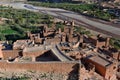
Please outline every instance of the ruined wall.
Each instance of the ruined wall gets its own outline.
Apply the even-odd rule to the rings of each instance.
[[[45,53],[46,52],[48,51],[44,50],[42,51],[38,50],[40,51],[30,52],[23,52],[23,56],[26,57],[36,57],[41,55]]]
[[[78,36],[76,37],[74,37],[70,35],[68,37],[68,41],[71,42],[78,42],[78,38],[79,40]]]
[[[91,63],[95,65],[95,69],[98,73],[104,77],[105,77],[106,73],[106,68],[103,66],[98,64],[98,63],[91,61],[93,60],[88,59],[84,62],[89,63]]]
[[[104,79],[110,79],[114,74],[117,68],[116,69],[116,64],[112,64],[108,66],[103,66],[91,60],[87,59],[86,61],[87,63],[91,63],[95,65],[95,68],[96,72],[97,72],[104,77],[106,78]]]
[[[3,61],[1,62],[0,63],[0,70],[12,71],[10,70],[15,71],[25,71],[29,70],[41,72],[52,72],[56,73],[65,74],[73,73],[78,74],[75,72],[79,70],[79,64],[78,63],[68,62],[30,62],[26,63],[12,62],[10,63]]]
[[[96,47],[100,47],[105,46],[105,42],[97,42]]]
[[[120,51],[118,55],[118,60],[120,60]]]
[[[112,57],[117,60],[119,60],[119,55],[120,53],[118,52],[114,53],[112,53],[111,56]]]
[[[110,66],[109,65],[106,71],[106,76],[105,77],[106,79],[110,79],[113,75],[114,74],[115,76],[117,69],[117,65],[115,63],[113,64]]]
[[[97,44],[97,40],[92,38],[89,38],[90,43],[91,43],[96,46]]]
[[[109,37],[107,41],[103,41],[101,42],[96,39],[93,38],[89,38],[89,41],[94,45],[97,47],[107,46],[106,47],[110,44],[108,44],[109,40],[108,42],[109,39]]]
[[[2,45],[0,45],[0,58],[4,57],[3,56],[2,51]]]
[[[47,44],[57,44],[61,42],[61,39],[58,37],[53,38],[55,39],[48,39],[46,40]]]
[[[3,55],[2,59],[6,60],[10,58],[17,58],[15,57],[19,56],[19,52],[21,51],[17,50],[2,50],[2,55]]]

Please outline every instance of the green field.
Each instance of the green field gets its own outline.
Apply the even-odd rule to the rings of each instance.
[[[1,24],[0,25],[0,40],[13,40],[26,38],[26,32],[29,31],[36,32],[34,31],[38,30],[39,25],[42,24],[48,24],[48,25],[52,23],[52,21],[50,21],[54,18],[48,15],[41,14],[36,12],[33,12],[25,10],[20,10],[14,9],[10,7],[6,7],[0,6],[0,18],[5,18],[5,20],[3,22],[5,23]],[[16,37],[11,37],[12,35]]]

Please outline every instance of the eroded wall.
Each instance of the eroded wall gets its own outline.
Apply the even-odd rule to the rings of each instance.
[[[15,71],[25,71],[29,70],[41,72],[51,72],[63,74],[76,74],[77,75],[79,71],[80,67],[79,69],[79,64],[78,63],[68,62],[26,62],[28,63],[22,62],[11,62],[1,61],[0,64],[0,70],[12,71],[10,70]]]

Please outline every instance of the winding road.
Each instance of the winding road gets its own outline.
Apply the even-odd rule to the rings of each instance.
[[[88,28],[94,30],[108,35],[116,38],[120,38],[120,27],[119,29],[120,23],[117,28],[116,26],[109,24],[106,23],[108,22],[100,22],[96,20],[96,21],[91,19],[91,21],[88,17],[87,19],[86,16],[81,15],[77,13],[75,13],[71,11],[63,10],[65,9],[52,8],[38,7],[27,4],[21,3],[0,3],[1,4],[9,4],[7,5],[14,7],[12,8],[20,9],[24,9],[37,12],[41,12],[45,14],[48,14],[61,19],[71,21],[69,20],[74,20],[76,24],[81,25],[83,25]]]

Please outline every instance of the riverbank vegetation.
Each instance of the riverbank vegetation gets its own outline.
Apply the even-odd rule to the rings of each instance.
[[[33,12],[25,10],[20,10],[14,9],[10,7],[6,7],[0,6],[0,22],[2,22],[2,24],[0,24],[0,40],[11,40],[15,41],[14,40],[26,38],[26,32],[29,31],[35,32],[37,30],[41,23],[42,24],[51,24],[52,22],[51,20],[54,18],[48,15],[42,14],[41,14],[37,12]]]
[[[60,8],[72,11],[79,13],[86,16],[93,17],[105,20],[110,21],[108,20],[116,18],[115,15],[111,14],[106,11],[105,11],[97,5],[95,4],[84,4],[86,3],[82,4],[83,3],[79,4],[67,3],[52,3],[38,2],[32,1],[34,2],[28,2],[26,3],[31,4],[35,6],[52,7],[50,8]]]
[[[115,48],[120,49],[120,39],[111,38],[110,40],[110,44],[115,47]]]

